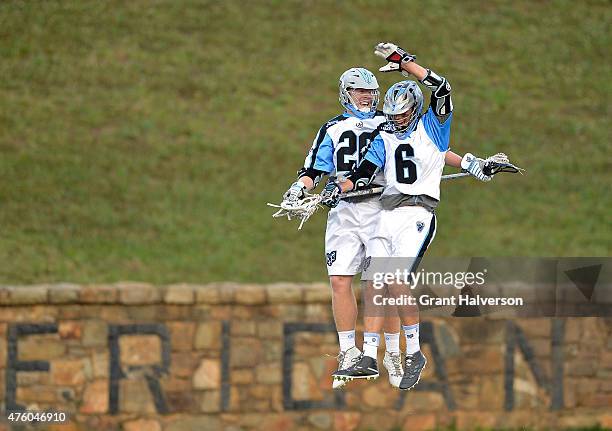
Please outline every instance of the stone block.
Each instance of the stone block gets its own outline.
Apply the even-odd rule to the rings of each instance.
[[[196,299],[196,303],[201,304],[212,304],[216,305],[221,303],[220,286],[213,284],[208,284],[210,285],[198,286],[195,289]]]
[[[108,304],[117,303],[119,298],[118,293],[118,289],[112,285],[87,285],[81,287],[80,292],[79,299],[81,303],[90,304]]]
[[[109,382],[105,379],[97,379],[86,385],[83,395],[82,404],[79,411],[84,414],[103,414],[108,412],[109,404],[108,405]]]
[[[231,323],[231,327],[230,331],[232,336],[256,336],[256,322],[251,320],[236,320]]]
[[[515,323],[522,329],[528,340],[535,338],[550,338],[551,332],[551,318],[530,318],[526,319],[516,320]]]
[[[11,287],[9,286],[0,286],[0,305],[10,305],[11,303],[10,297]]]
[[[587,428],[594,427],[598,425],[598,420],[597,416],[593,414],[583,413],[581,414],[575,412],[571,414],[559,417],[557,425],[558,425],[558,429],[575,428]]]
[[[307,416],[307,420],[309,424],[311,424],[314,428],[319,429],[331,429],[333,421],[331,413],[323,412],[315,412],[317,413],[312,413]]]
[[[220,361],[208,359],[203,359],[194,374],[193,379],[193,387],[196,389],[216,389],[220,388],[221,376],[221,370]]]
[[[170,333],[171,345],[172,351],[191,351],[194,345],[195,325],[197,325],[193,322],[168,322],[166,325]]]
[[[108,346],[108,324],[101,320],[87,320],[83,322],[82,331],[82,345],[86,347],[104,347]]]
[[[119,338],[120,356],[120,361],[121,365],[146,365],[161,363],[161,339],[156,335],[127,335]]]
[[[220,420],[216,415],[203,415],[201,416],[178,416],[168,421],[164,428],[164,431],[218,431],[224,429]]]
[[[148,413],[152,414],[156,413],[154,401],[144,378],[130,378],[126,379],[122,379],[119,384],[120,389],[119,394],[119,409],[121,413]]]
[[[23,361],[34,360],[49,360],[64,357],[66,350],[66,346],[65,342],[60,341],[58,335],[30,335],[28,336],[20,337],[18,340],[18,359]]]
[[[361,413],[357,412],[334,412],[334,424],[333,429],[336,431],[355,431],[359,425],[361,418]]]
[[[230,374],[230,380],[232,385],[249,385],[255,382],[255,378],[253,370],[249,369],[239,369],[233,370]]]
[[[268,301],[273,304],[277,303],[281,303],[285,304],[290,303],[301,303],[304,296],[304,290],[302,286],[297,284],[283,283],[278,283],[274,284],[266,285],[266,289],[268,297]]]
[[[232,337],[231,341],[230,366],[233,368],[253,367],[260,363],[262,355],[262,346],[260,341],[254,338]]]
[[[92,369],[92,373],[94,378],[109,378],[109,369],[110,365],[109,352],[107,351],[101,351],[99,352],[94,352],[91,356]]]
[[[180,304],[185,305],[194,304],[195,300],[195,291],[193,285],[183,284],[175,284],[167,286],[164,297],[164,301],[168,304]]]
[[[265,415],[261,420],[256,429],[264,431],[282,431],[295,430],[295,419],[291,416],[286,413],[285,414],[281,414]]]
[[[43,304],[47,304],[48,294],[48,286],[44,285],[38,285],[34,286],[17,286],[9,288],[9,298],[11,305]]]
[[[593,408],[599,408],[608,409],[612,408],[612,394],[598,393],[593,393],[586,395],[583,399],[579,400],[579,404],[586,407]]]
[[[256,367],[256,379],[258,383],[268,384],[269,385],[282,383],[282,378],[281,367],[275,363],[269,364],[261,364]]]
[[[204,349],[221,349],[222,326],[220,321],[210,321],[209,322],[199,323],[196,328],[194,344],[195,348],[199,350]]]
[[[198,410],[198,406],[196,400],[194,396],[195,393],[190,388],[182,391],[171,391],[167,389],[166,385],[164,385],[165,393],[165,397],[168,408],[170,412],[190,413],[194,412]]]
[[[249,284],[239,284],[235,286],[234,296],[234,300],[236,304],[248,305],[260,305],[265,304],[267,300],[265,287],[261,285]]]
[[[309,303],[321,303],[330,304],[332,291],[330,285],[323,283],[315,283],[304,286],[304,302]]]
[[[64,321],[59,323],[58,327],[58,331],[60,338],[65,339],[73,339],[77,340],[81,338],[82,332],[82,324],[78,321]]]
[[[432,430],[436,428],[436,416],[433,414],[415,414],[413,415],[408,415],[405,419],[403,425],[403,429],[414,431],[427,431]]]
[[[162,302],[162,289],[147,283],[129,282],[122,282],[115,284],[119,294],[119,303],[129,305],[146,304],[154,304]]]
[[[263,321],[257,323],[257,334],[259,338],[273,338],[278,339],[282,338],[283,334],[283,323],[278,321]]]
[[[178,377],[191,377],[199,363],[199,355],[194,354],[189,352],[172,353],[171,356],[170,375]]]
[[[16,397],[19,402],[28,405],[32,403],[37,403],[54,404],[61,401],[57,389],[47,386],[32,386],[28,387],[17,387],[16,392]]]
[[[496,412],[463,412],[459,411],[454,414],[456,421],[456,425],[458,429],[490,428],[494,427],[496,424]]]
[[[220,391],[204,391],[201,397],[201,400],[199,408],[200,412],[205,413],[216,413],[220,411]]]
[[[221,304],[233,304],[235,295],[236,283],[216,283],[219,293],[219,299]]]
[[[49,302],[53,304],[71,304],[78,303],[79,297],[80,287],[74,284],[62,283],[63,284],[49,285],[48,290]]]
[[[479,405],[482,410],[502,410],[504,407],[504,378],[500,375],[497,376],[483,375],[480,380],[480,400]]]
[[[153,419],[139,419],[127,421],[122,424],[122,431],[160,431],[162,430],[161,426],[159,422]]]
[[[322,400],[324,397],[324,393],[319,387],[318,383],[314,374],[308,365],[303,362],[295,362],[293,366],[292,375],[292,380],[293,384],[292,389],[292,397],[296,400]]]
[[[91,366],[88,360],[78,359],[56,359],[50,363],[50,367],[51,379],[54,385],[61,386],[80,386],[85,382],[88,376],[91,376]]]

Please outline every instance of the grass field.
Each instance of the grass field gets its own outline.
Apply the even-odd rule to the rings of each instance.
[[[0,283],[73,282],[140,280],[156,283],[231,280],[255,282],[324,280],[323,250],[324,214],[318,214],[298,233],[296,224],[272,219],[266,202],[277,202],[293,179],[320,124],[341,112],[337,99],[337,77],[347,68],[360,64],[373,70],[382,65],[372,53],[376,41],[392,40],[418,55],[419,62],[447,77],[453,86],[455,109],[451,146],[456,151],[487,155],[503,150],[528,171],[525,177],[504,176],[487,185],[468,179],[444,185],[438,233],[429,253],[439,256],[576,256],[609,255],[612,236],[610,217],[610,27],[612,9],[607,1],[495,2],[303,1],[128,1],[8,1],[0,2],[0,279]],[[384,90],[401,76],[378,76]]]

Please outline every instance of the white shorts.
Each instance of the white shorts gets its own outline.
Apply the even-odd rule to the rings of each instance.
[[[419,206],[405,206],[390,210],[384,210],[380,212],[376,229],[367,245],[368,255],[373,258],[396,257],[422,257],[435,236],[436,230],[436,215]]]
[[[325,241],[326,264],[329,275],[355,275],[361,271],[363,261],[366,255],[366,247],[378,223],[378,218],[382,210],[379,199],[376,198],[357,203],[353,203],[341,201],[337,207],[330,210],[328,216]]]

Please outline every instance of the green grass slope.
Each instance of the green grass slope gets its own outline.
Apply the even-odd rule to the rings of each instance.
[[[504,2],[292,1],[108,1],[3,1],[0,10],[0,283],[141,280],[157,283],[229,280],[265,282],[279,280],[308,281],[325,279],[323,244],[325,214],[316,214],[299,233],[296,223],[273,219],[265,202],[276,202],[293,179],[320,124],[339,113],[337,78],[343,70],[360,64],[373,70],[382,65],[372,53],[375,42],[391,40],[417,55],[420,63],[447,77],[453,86],[455,113],[450,146],[456,151],[487,155],[503,150],[528,171],[525,177],[507,175],[485,185],[469,179],[444,184],[438,233],[429,253],[440,256],[584,256],[609,254],[612,235],[610,219],[610,27],[612,7],[605,1]],[[383,91],[401,76],[378,74]]]

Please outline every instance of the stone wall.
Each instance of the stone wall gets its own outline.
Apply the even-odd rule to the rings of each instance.
[[[557,429],[571,426],[612,425],[612,319],[588,318],[502,320],[489,317],[451,318],[434,317],[422,320],[421,343],[430,361],[416,390],[405,393],[390,388],[384,370],[376,382],[353,382],[343,391],[332,391],[330,374],[336,367],[337,342],[331,314],[329,287],[325,284],[300,285],[292,284],[257,285],[231,284],[154,286],[132,282],[109,285],[54,285],[0,288],[0,351],[1,431],[11,429],[6,414],[16,410],[66,412],[71,420],[63,425],[37,425],[35,429],[64,430],[188,431],[195,430],[422,430],[454,424],[457,428],[543,426]]]

